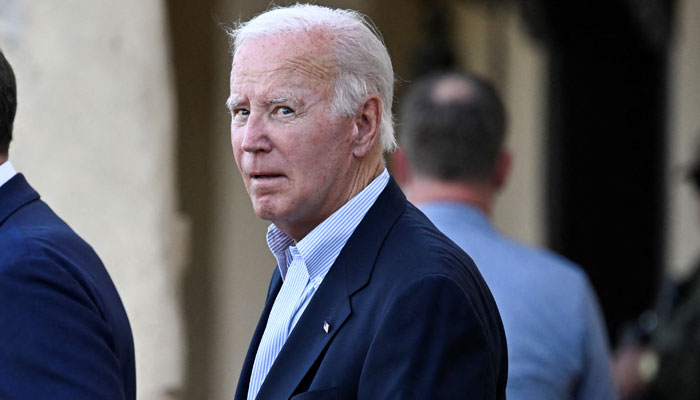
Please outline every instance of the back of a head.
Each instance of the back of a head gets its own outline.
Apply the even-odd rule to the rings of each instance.
[[[16,111],[17,100],[16,95],[16,85],[14,73],[9,63],[6,59],[2,51],[0,49],[0,155],[6,156],[8,154],[9,144],[12,138],[13,123]]]
[[[494,88],[487,82],[475,76],[463,72],[451,71],[430,75],[416,82],[402,100],[399,115],[399,123],[401,144],[414,171],[423,176],[447,181],[480,182],[488,180],[492,175],[504,141],[506,120],[504,107]]]
[[[337,69],[333,84],[333,111],[339,115],[355,115],[370,93],[376,94],[382,102],[382,119],[379,129],[382,146],[385,151],[392,151],[396,146],[391,109],[393,98],[394,75],[390,57],[379,32],[367,17],[353,10],[336,9],[308,4],[297,4],[289,7],[275,7],[243,23],[239,23],[234,29],[229,31],[234,57],[237,49],[247,40],[257,38],[303,32],[309,33],[322,32],[333,41]]]

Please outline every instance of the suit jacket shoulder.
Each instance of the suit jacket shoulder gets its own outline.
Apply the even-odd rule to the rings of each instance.
[[[135,399],[135,378],[133,342],[127,317],[117,291],[101,261],[90,246],[83,240],[44,203],[21,175],[17,175],[0,188],[0,327],[0,394],[0,398],[41,398],[64,399],[89,398],[112,399]]]

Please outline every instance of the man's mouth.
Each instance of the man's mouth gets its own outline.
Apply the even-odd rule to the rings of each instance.
[[[259,180],[270,179],[282,177],[284,176],[280,174],[271,174],[263,173],[261,174],[251,174],[251,178],[254,179]]]

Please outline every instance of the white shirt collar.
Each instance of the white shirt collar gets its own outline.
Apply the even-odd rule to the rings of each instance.
[[[318,276],[323,277],[335,260],[349,238],[366,213],[371,207],[388,183],[390,177],[386,167],[381,174],[359,193],[314,229],[295,246],[294,240],[283,232],[273,224],[268,227],[267,240],[269,248],[277,260],[281,275],[284,279],[288,265],[291,261],[291,256],[288,252],[293,247],[305,262],[311,278]]]
[[[0,187],[2,186],[13,177],[16,175],[16,171],[13,166],[11,162],[8,160],[1,164],[0,165]]]

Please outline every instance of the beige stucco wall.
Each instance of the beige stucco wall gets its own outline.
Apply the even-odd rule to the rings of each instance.
[[[692,265],[700,254],[700,203],[688,184],[684,180],[687,169],[700,145],[700,2],[693,0],[682,0],[677,4],[674,39],[669,70],[669,76],[668,171],[667,175],[668,189],[668,209],[667,266],[671,275],[678,277],[688,274]]]
[[[184,235],[186,225],[175,212],[172,86],[168,58],[163,2],[131,0],[116,2],[97,2],[89,0],[40,1],[4,0],[0,2],[0,43],[16,73],[19,103],[10,158],[17,169],[23,172],[52,208],[94,247],[103,260],[120,292],[130,319],[135,339],[139,399],[170,399],[167,393],[178,390],[181,383],[182,355],[179,295],[175,290],[183,255],[187,248]]]

